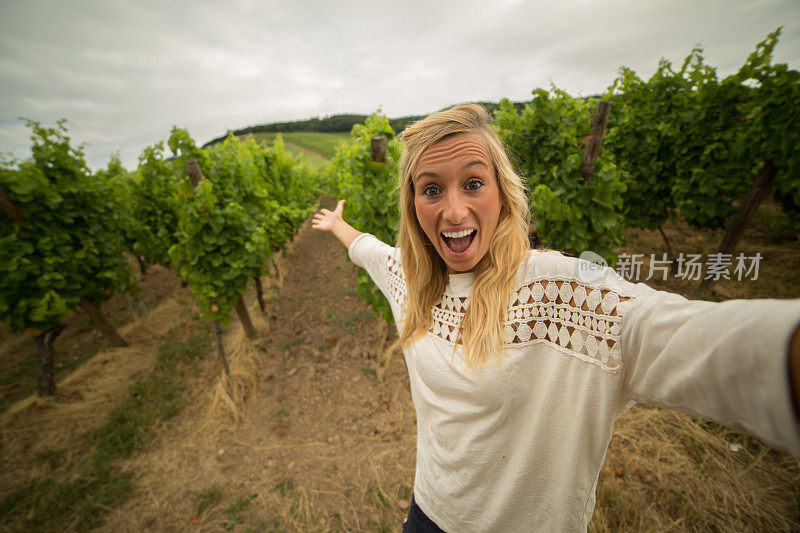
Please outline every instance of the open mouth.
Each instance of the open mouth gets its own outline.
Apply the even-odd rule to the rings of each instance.
[[[442,232],[440,233],[446,245],[450,251],[457,254],[464,253],[470,246],[477,232],[475,229],[467,229],[469,230],[464,230],[452,232]]]

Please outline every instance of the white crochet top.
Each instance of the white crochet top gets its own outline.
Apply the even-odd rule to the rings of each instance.
[[[518,272],[506,322],[504,364],[487,363],[477,372],[466,367],[453,343],[468,303],[474,277],[472,273],[450,275],[447,287],[433,309],[433,326],[427,335],[404,351],[417,418],[417,451],[414,496],[421,509],[446,532],[584,531],[593,513],[596,484],[616,418],[637,402],[682,410],[755,435],[800,456],[800,442],[791,405],[786,356],[790,337],[800,321],[800,300],[742,300],[719,303],[695,301],[623,280],[610,268],[596,282],[583,282],[577,277],[578,260],[555,252],[530,251]],[[367,272],[390,301],[395,320],[400,328],[406,288],[399,251],[364,233],[349,246],[350,258]]]

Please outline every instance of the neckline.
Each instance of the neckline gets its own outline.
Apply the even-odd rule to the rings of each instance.
[[[471,296],[470,295],[475,276],[473,272],[467,272],[463,273],[456,273],[448,274],[448,283],[445,289],[445,293],[452,296],[465,297]]]

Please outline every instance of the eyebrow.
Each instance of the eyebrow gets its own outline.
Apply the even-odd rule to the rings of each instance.
[[[486,167],[487,168],[491,168],[484,161],[480,160],[472,160],[463,165],[461,170],[465,171],[472,167],[477,165]],[[438,176],[438,174],[434,172],[427,171],[419,174],[412,179],[412,181],[417,181],[425,177],[432,177],[434,178]]]
[[[480,165],[489,168],[489,167],[484,161],[478,160],[474,160],[467,162],[462,168],[462,170],[466,170],[473,166],[478,165]]]

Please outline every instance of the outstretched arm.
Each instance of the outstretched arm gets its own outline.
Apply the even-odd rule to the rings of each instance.
[[[785,449],[800,457],[800,436],[797,425],[798,364],[797,330],[800,319],[800,300],[732,300],[721,302],[688,301],[681,296],[654,291],[640,294],[626,312],[627,323],[621,330],[623,353],[628,364],[623,384],[625,396],[634,401],[680,410],[757,436],[768,443]]]
[[[312,228],[331,232],[336,236],[345,247],[349,248],[354,239],[362,233],[343,220],[342,214],[345,200],[339,200],[334,212],[324,208],[314,215],[312,222]]]

